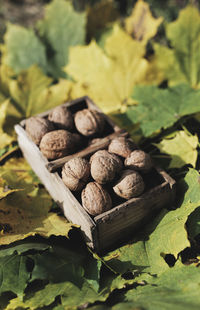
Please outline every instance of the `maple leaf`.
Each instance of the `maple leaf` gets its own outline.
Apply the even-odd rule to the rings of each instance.
[[[168,154],[172,158],[169,165],[169,168],[179,168],[187,164],[191,164],[194,168],[195,167],[198,154],[197,150],[198,142],[198,138],[196,135],[194,136],[184,131],[177,131],[174,135],[173,137],[165,138],[159,143],[154,145],[159,148],[160,152]]]
[[[7,100],[0,104],[0,149],[2,149],[6,146],[10,144],[14,139],[14,138],[9,135],[3,130],[3,126],[5,122],[7,111],[9,103],[9,101]]]
[[[7,29],[4,38],[4,44],[1,48],[3,53],[2,58],[2,63],[12,68],[15,73],[19,73],[23,70],[28,68],[32,65],[36,64],[42,68],[45,71],[47,65],[46,63],[45,46],[40,41],[32,29],[27,29],[19,25],[7,24]]]
[[[1,245],[9,244],[15,241],[24,239],[29,236],[33,236],[37,234],[46,237],[53,235],[60,235],[67,236],[69,231],[74,226],[67,222],[64,218],[59,216],[55,213],[50,212],[52,201],[45,189],[39,187],[37,182],[35,182],[34,174],[30,173],[31,169],[23,158],[20,162],[18,159],[12,159],[12,161],[8,161],[0,170],[0,175],[6,182],[10,188],[19,189],[21,191],[17,191],[0,200],[1,219],[0,222],[1,231],[0,242]]]
[[[149,8],[149,4],[145,2],[142,0],[138,0],[135,6],[132,11],[131,15],[125,19],[125,28],[127,32],[131,35],[137,40],[142,41],[145,45],[149,39],[155,36],[157,29],[162,22],[164,18],[160,17],[156,19],[153,17]]]
[[[186,224],[188,217],[193,211],[198,209],[200,202],[199,185],[198,181],[199,175],[195,169],[190,169],[180,185],[180,187],[183,191],[180,196],[184,198],[181,206],[174,210],[163,209],[149,224],[144,227],[139,236],[139,241],[131,243],[111,252],[103,258],[105,259],[107,265],[117,272],[123,274],[128,271],[133,271],[141,273],[141,280],[146,277],[146,273],[161,275],[165,271],[170,269],[164,258],[166,254],[171,254],[177,257],[180,252],[191,245],[190,244],[185,224]]]
[[[158,70],[162,72],[163,76],[163,80],[167,78],[170,86],[181,83],[188,83],[191,87],[196,88],[200,88],[200,60],[199,56],[200,50],[200,17],[198,9],[190,5],[181,11],[177,20],[171,23],[167,24],[166,29],[166,33],[172,47],[171,49],[165,46],[157,44],[154,45],[155,55],[153,59],[154,63]]]
[[[51,86],[52,82],[52,79],[43,74],[43,73],[37,66],[33,66],[28,69],[22,72],[18,75],[17,80],[13,79],[9,81],[9,90],[11,98],[14,100],[13,103],[15,107],[22,117],[28,117],[40,113],[56,106],[62,103],[68,99],[69,92],[71,88],[71,82],[66,80],[60,80],[59,83]]]
[[[105,43],[105,52],[93,41],[87,46],[81,46],[70,48],[69,64],[65,67],[65,71],[73,77],[78,84],[75,84],[72,96],[77,94],[76,88],[78,88],[78,94],[87,94],[92,97],[96,104],[100,106],[106,113],[121,109],[124,104],[126,106],[132,92],[133,86],[140,83],[145,83],[146,79],[146,74],[148,70],[149,62],[144,58],[145,52],[145,46],[139,42],[134,40],[117,25],[115,25],[113,32],[107,39]]]
[[[191,89],[188,85],[180,85],[165,89],[161,89],[155,86],[138,86],[134,88],[133,93],[133,99],[140,103],[136,106],[133,106],[128,108],[125,114],[132,123],[140,123],[140,127],[144,135],[145,136],[149,136],[162,128],[166,129],[171,126],[179,119],[183,116],[195,113],[200,110],[200,91]]]
[[[192,266],[186,266],[182,265],[180,268],[176,266],[168,270],[159,277],[149,277],[145,284],[146,285],[139,285],[136,289],[128,290],[124,297],[124,301],[112,307],[112,310],[122,310],[120,309],[129,310],[133,309],[158,310],[166,310],[170,309],[179,310],[185,310],[192,309],[197,310],[199,309],[200,299],[199,293],[200,273],[199,268]]]
[[[86,32],[85,28],[86,26],[86,13],[79,13],[74,10],[71,3],[63,0],[54,0],[46,6],[44,19],[40,20],[38,23],[37,28],[42,39],[51,47],[52,51],[52,57],[49,57],[48,69],[53,76],[57,78],[60,77],[65,77],[62,67],[66,65],[68,61],[68,57],[69,47],[72,46],[84,44],[85,40]]]
[[[20,189],[13,189],[9,188],[9,186],[6,181],[2,178],[0,176],[0,200],[15,192],[22,190]]]

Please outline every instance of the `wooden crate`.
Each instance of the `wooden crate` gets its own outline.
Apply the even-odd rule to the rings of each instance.
[[[76,156],[87,157],[100,149],[106,149],[110,141],[116,136],[129,134],[117,126],[105,114],[106,122],[106,130],[104,136],[99,143],[86,147],[77,153],[51,162],[46,159],[42,154],[39,149],[27,135],[25,129],[25,120],[14,127],[18,136],[18,142],[24,156],[34,171],[38,176],[56,203],[61,207],[66,218],[73,223],[80,226],[87,244],[93,249],[98,252],[105,251],[118,244],[127,238],[133,236],[133,232],[146,222],[150,220],[155,213],[164,206],[173,202],[175,190],[175,182],[166,172],[159,168],[155,167],[149,173],[145,175],[145,180],[146,188],[144,193],[139,197],[131,199],[125,202],[118,197],[114,203],[114,207],[110,210],[92,218],[81,205],[80,196],[72,193],[64,184],[60,176],[61,166],[68,160]],[[79,110],[88,107],[99,111],[98,107],[86,96],[64,104],[74,113]],[[50,111],[48,111],[39,115],[43,117],[47,117]]]

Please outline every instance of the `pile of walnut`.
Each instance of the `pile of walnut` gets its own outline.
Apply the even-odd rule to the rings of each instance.
[[[81,136],[90,137],[99,134],[103,131],[104,127],[105,120],[103,115],[95,110],[84,109],[79,111],[73,115],[70,111],[66,106],[58,106],[49,114],[48,118],[36,117],[32,117],[26,120],[26,132],[36,145],[38,145],[40,149],[44,156],[50,160],[58,159],[67,155],[72,154],[77,151],[80,146],[81,142]]]
[[[81,192],[82,205],[90,215],[95,216],[112,209],[112,201],[111,196],[116,195],[126,200],[139,196],[143,193],[145,186],[143,179],[142,174],[148,172],[152,167],[152,162],[150,156],[146,153],[137,149],[132,140],[124,137],[118,137],[112,140],[107,150],[99,150],[88,159],[76,157],[64,164],[62,171],[62,179],[65,185],[72,191],[77,192]],[[73,116],[67,107],[63,106],[59,106],[49,114],[48,119],[39,117],[31,117],[26,122],[26,130],[31,139],[38,145],[44,156],[51,160],[66,156],[75,152],[80,144],[81,137],[98,137],[103,131],[105,122],[104,115],[94,110],[85,109],[78,111]],[[110,188],[109,192],[105,187]]]
[[[81,193],[82,205],[90,215],[95,216],[111,209],[112,207],[112,201],[111,197],[113,193],[127,200],[131,198],[137,197],[143,193],[145,186],[142,176],[139,172],[146,173],[152,168],[152,162],[150,156],[141,150],[135,149],[135,146],[132,141],[124,137],[118,137],[113,139],[108,148],[108,150],[99,150],[91,156],[89,161],[84,158],[74,158],[64,164],[62,171],[62,177],[63,181],[68,188],[73,191],[82,191]],[[105,190],[105,185],[110,188],[110,194],[106,188]]]

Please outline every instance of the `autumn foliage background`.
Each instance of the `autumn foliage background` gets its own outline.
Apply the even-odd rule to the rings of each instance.
[[[1,29],[0,94],[0,309],[63,310],[69,309],[114,310],[122,309],[161,310],[184,310],[200,308],[200,296],[199,292],[200,278],[199,260],[200,250],[200,178],[199,174],[200,98],[200,18],[198,1],[116,1],[112,0],[90,1],[68,1],[62,0],[42,1],[10,1],[0,1]],[[100,257],[87,248],[82,238],[78,227],[66,221],[58,207],[52,200],[19,151],[13,126],[21,120],[83,95],[89,95],[96,104],[122,127],[126,128],[141,148],[150,153],[155,162],[167,171],[177,182],[177,193],[175,203],[162,210],[153,221],[131,236],[129,242]],[[28,11],[31,5],[36,9],[33,14]]]

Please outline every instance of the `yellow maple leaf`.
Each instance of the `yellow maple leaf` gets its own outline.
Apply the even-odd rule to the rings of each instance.
[[[13,158],[0,168],[0,198],[0,202],[1,222],[0,241],[0,245],[9,244],[18,240],[21,240],[29,236],[33,236],[39,234],[44,237],[48,237],[51,235],[60,235],[67,236],[70,229],[74,226],[66,221],[66,219],[50,211],[52,203],[52,199],[51,198],[44,188],[40,188],[34,174],[31,170],[30,166],[26,163],[25,159],[17,159]],[[5,185],[8,185],[8,189],[14,189],[8,193],[9,195],[3,195],[4,193],[1,187],[5,188]]]
[[[189,84],[192,88],[199,89],[200,87],[200,59],[199,55],[200,51],[200,15],[198,9],[193,6],[189,5],[180,11],[178,18],[174,21],[170,23],[166,24],[166,35],[171,47],[164,46],[159,44],[154,44],[154,49],[155,53],[153,59],[154,64],[163,76],[163,80],[168,80],[168,84],[171,86],[177,85],[183,83]]]
[[[119,110],[128,102],[133,89],[134,85],[141,83],[152,82],[148,75],[148,80],[146,82],[146,76],[149,66],[149,62],[144,58],[145,52],[145,46],[140,42],[133,39],[117,25],[115,25],[113,32],[107,39],[105,43],[105,52],[93,41],[87,46],[77,46],[71,48],[69,58],[69,64],[65,67],[65,71],[72,76],[77,83],[74,84],[74,88],[71,93],[71,96],[83,95],[86,94],[92,97],[96,104],[97,104],[107,113]]]
[[[194,168],[195,167],[197,159],[198,153],[196,147],[197,149],[198,143],[198,138],[195,134],[194,136],[187,132],[183,130],[175,133],[175,136],[171,137],[168,137],[164,139],[159,143],[154,145],[158,147],[161,152],[170,155],[171,159],[170,163],[169,168],[179,168],[187,164],[191,164]]]
[[[5,120],[8,107],[9,101],[10,100],[7,100],[0,104],[0,149],[1,149],[8,145],[14,140],[13,137],[12,137],[5,132],[4,133],[3,127]]]
[[[153,17],[149,8],[149,4],[145,2],[142,0],[138,0],[135,6],[132,11],[131,15],[125,20],[125,27],[127,32],[131,35],[137,40],[141,41],[146,44],[146,43],[150,38],[154,37],[160,24],[162,23],[163,19],[162,17],[157,18],[157,19]]]

